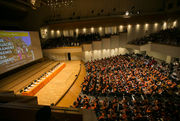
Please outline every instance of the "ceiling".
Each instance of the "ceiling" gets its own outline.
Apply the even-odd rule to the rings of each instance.
[[[74,0],[73,4],[71,6],[65,7],[65,6],[58,8],[53,8],[53,9],[45,5],[45,1],[48,1],[46,0],[41,0],[41,7],[40,7],[36,9],[32,9],[32,5],[30,4],[30,0],[0,0],[0,11],[1,17],[0,22],[0,26],[10,25],[10,27],[13,22],[17,25],[15,26],[21,26],[21,28],[34,29],[38,29],[42,26],[49,24],[54,25],[69,23],[77,23],[81,21],[94,21],[98,20],[101,24],[101,20],[107,19],[107,20],[115,17],[117,22],[118,21],[127,22],[127,20],[132,21],[136,20],[135,19],[131,19],[135,16],[144,16],[156,14],[166,14],[169,3],[172,3],[174,8],[173,11],[175,11],[179,10],[178,1],[180,0]],[[126,11],[128,11],[132,17],[128,19],[124,19],[123,16],[124,15]],[[94,24],[93,22],[91,23]]]

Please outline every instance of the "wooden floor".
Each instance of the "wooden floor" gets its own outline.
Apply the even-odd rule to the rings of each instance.
[[[81,63],[81,71],[76,81],[72,87],[64,97],[56,106],[64,107],[68,107],[72,106],[74,101],[76,100],[79,95],[81,91],[81,85],[84,80],[85,75],[86,77],[86,72],[85,68],[84,63]]]
[[[77,98],[81,91],[81,84],[83,81],[86,74],[85,68],[83,63],[80,61],[68,61],[63,63],[67,64],[66,65],[66,67],[59,73],[46,85],[34,96],[38,96],[38,104],[43,105],[49,105],[53,103],[58,105],[55,106],[66,107],[70,107]],[[45,61],[40,63],[39,63],[22,70],[1,80],[0,81],[0,90],[4,90],[13,91],[17,94],[19,94],[19,90],[23,88],[23,87],[27,85],[42,74],[47,71],[51,68],[56,64],[59,62],[51,61]],[[78,78],[75,76],[79,74],[79,75]],[[62,96],[63,96],[65,97],[61,98]],[[59,101],[60,98],[62,99]],[[74,84],[72,83],[75,82]]]
[[[37,96],[38,98],[38,104],[43,105],[49,105],[53,103],[56,104],[58,101],[66,92],[72,84],[76,78],[76,75],[79,73],[80,69],[80,61],[68,61],[63,63],[67,64],[66,65],[66,67],[59,73],[46,85],[34,96]]]

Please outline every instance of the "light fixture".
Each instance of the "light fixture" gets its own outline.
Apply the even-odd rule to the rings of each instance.
[[[47,4],[49,7],[56,8],[64,6],[70,6],[73,2],[73,0],[47,0]]]
[[[162,24],[165,26],[168,24],[165,22]]]
[[[136,24],[136,30],[139,30],[140,26],[140,24]]]
[[[86,33],[86,28],[83,28],[83,33]]]
[[[132,25],[128,24],[128,28],[131,28],[131,26]]]
[[[163,30],[167,29],[167,23],[166,20],[163,24]]]
[[[147,22],[144,26],[144,29],[147,31],[149,27],[149,24]]]
[[[79,30],[77,27],[75,31],[78,32]]]
[[[129,14],[128,10],[127,12],[126,10],[125,15],[128,16]]]
[[[32,6],[33,9],[35,9],[39,8],[41,4],[41,0],[30,0],[30,2]]]
[[[174,21],[173,23],[173,27],[176,27],[177,25],[177,21]]]
[[[73,5],[71,4],[75,1],[73,0],[30,0],[30,2],[32,6],[33,9],[37,9],[38,8],[42,6],[40,5],[44,5],[47,6],[51,8],[59,8],[63,6],[67,7]]]
[[[102,30],[102,27],[99,27],[99,32],[103,31]]]
[[[121,24],[119,27],[119,31],[122,32],[123,32],[123,26]]]
[[[91,33],[94,33],[94,27],[91,27]]]
[[[148,27],[150,25],[147,23],[146,22],[145,27]]]
[[[127,11],[124,13],[125,14],[121,16],[124,18],[129,18],[130,17],[130,13],[131,12]]]
[[[59,29],[58,31],[57,29],[57,35],[61,34],[60,33]]]
[[[54,30],[51,30],[51,33],[54,34]]]

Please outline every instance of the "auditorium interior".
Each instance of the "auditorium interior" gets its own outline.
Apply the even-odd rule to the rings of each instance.
[[[0,120],[3,121],[178,121],[180,118],[180,13],[180,0],[0,0],[0,81]]]

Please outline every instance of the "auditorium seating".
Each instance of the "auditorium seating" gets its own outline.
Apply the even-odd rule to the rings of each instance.
[[[142,45],[149,43],[147,42],[157,43],[169,45],[176,46],[180,46],[180,30],[177,28],[172,28],[174,29],[170,29],[162,30],[156,33],[153,33],[144,37],[140,38],[139,38],[135,40],[130,41],[129,44]]]
[[[86,63],[86,67],[87,75],[82,85],[82,92],[74,103],[74,107],[78,108],[89,109],[93,109],[96,113],[97,119],[100,121],[105,121],[134,120],[178,120],[179,108],[180,93],[179,92],[180,80],[176,75],[174,69],[178,67],[180,70],[180,64],[178,60],[173,64],[161,63],[146,55],[134,54],[126,54],[98,60],[91,61]]]
[[[101,37],[99,33],[92,33],[90,34],[80,34],[76,37],[77,36],[70,37],[66,37],[62,36],[57,38],[49,39],[42,43],[42,48],[45,49],[55,48],[59,47],[70,46],[81,46],[79,45],[84,44],[91,43],[93,41],[98,41],[102,39],[103,38],[109,38],[112,36],[110,35],[114,35],[116,34],[106,34],[102,36]]]

